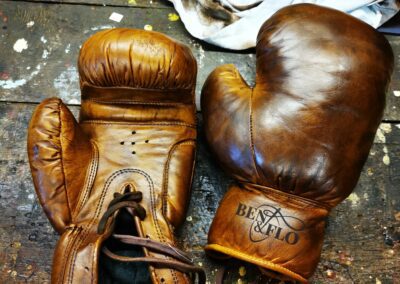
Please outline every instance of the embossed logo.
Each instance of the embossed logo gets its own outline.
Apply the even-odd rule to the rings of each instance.
[[[252,220],[251,226],[249,230],[249,237],[252,242],[260,242],[265,240],[268,238],[273,238],[279,241],[285,242],[290,245],[294,245],[299,241],[300,237],[299,233],[305,229],[305,223],[297,217],[286,215],[282,209],[273,205],[265,204],[261,205],[257,208],[240,203],[239,204],[236,213],[237,216],[246,218]]]

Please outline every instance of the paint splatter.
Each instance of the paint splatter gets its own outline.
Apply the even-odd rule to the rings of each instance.
[[[351,193],[347,199],[348,200],[352,203],[352,206],[356,206],[359,202],[360,199],[356,193],[352,193],[352,195]]]
[[[114,12],[110,15],[109,19],[116,22],[120,22],[123,18],[124,16],[121,14]]]
[[[43,36],[42,35],[40,39],[42,43],[47,43],[47,39]]]
[[[137,5],[137,4],[136,0],[128,0],[128,4],[131,5]]]
[[[26,24],[26,25],[29,29],[31,27],[36,23],[34,21],[31,21]]]
[[[65,53],[68,54],[70,51],[71,44],[68,44],[65,49]]]
[[[65,102],[69,104],[75,104],[79,103],[78,98],[80,97],[78,88],[79,84],[79,81],[77,69],[73,66],[70,66],[64,71],[56,78],[54,80],[53,84],[54,88],[56,88],[58,92],[58,96]]]
[[[41,69],[41,64],[40,64],[38,65],[37,65],[34,71],[30,74],[24,78],[16,80],[9,79],[7,80],[0,80],[0,88],[7,89],[14,89],[16,88],[24,85],[29,81],[35,76],[38,74]]]
[[[144,30],[151,31],[153,30],[153,27],[151,25],[147,24],[144,26]]]
[[[386,139],[385,134],[387,134],[391,132],[392,131],[392,127],[391,124],[387,123],[381,123],[379,127],[376,134],[376,138],[379,143],[386,143]]]
[[[5,72],[0,72],[0,78],[1,80],[5,80],[9,79],[10,76],[9,73]]]
[[[89,29],[91,30],[85,30],[84,32],[85,34],[90,32],[91,31],[95,31],[114,28],[116,27],[112,25],[102,25],[100,26],[96,26]],[[81,46],[78,47],[81,48]]]
[[[45,49],[44,51],[43,49],[42,58],[43,59],[47,59],[47,58],[49,54],[49,52]]]
[[[388,154],[385,154],[382,160],[385,165],[390,165],[390,156],[389,158]]]
[[[20,53],[24,50],[28,48],[28,43],[24,38],[20,38],[22,39],[19,39],[14,43],[13,48],[16,52]]]
[[[400,91],[396,90],[393,91],[394,96],[399,97],[400,97]]]
[[[384,156],[382,160],[385,165],[390,165],[390,158],[388,154],[388,150],[386,146],[383,147]]]
[[[168,19],[169,21],[173,21],[174,22],[179,20],[180,19],[178,15],[175,13],[169,13],[168,15]]]

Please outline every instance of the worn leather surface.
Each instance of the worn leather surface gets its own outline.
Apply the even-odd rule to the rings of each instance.
[[[159,33],[128,29],[112,29],[96,33],[84,43],[81,49],[78,62],[82,99],[79,124],[60,99],[53,98],[43,101],[34,112],[29,126],[28,150],[33,179],[40,202],[54,228],[61,234],[53,259],[52,283],[98,283],[98,267],[102,244],[112,234],[114,219],[108,221],[105,232],[99,235],[96,230],[100,219],[116,192],[123,193],[126,189],[143,193],[141,204],[146,210],[146,217],[142,222],[137,216],[131,224],[140,236],[176,246],[174,238],[174,229],[183,222],[189,198],[195,154],[196,129],[194,95],[197,68],[195,59],[189,48]],[[190,283],[188,275],[171,269],[158,269],[149,266],[152,283]],[[144,249],[144,255],[161,258],[166,257]]]
[[[211,73],[203,87],[201,99],[206,137],[217,159],[223,168],[237,180],[237,184],[232,186],[221,203],[209,232],[207,251],[213,254],[220,253],[236,257],[278,272],[304,282],[311,276],[318,262],[322,245],[325,218],[331,208],[347,197],[355,187],[371,146],[384,109],[385,97],[393,67],[393,55],[390,45],[383,36],[367,25],[352,17],[338,11],[309,4],[299,4],[282,9],[264,23],[258,35],[256,51],[256,83],[253,88],[247,85],[234,65],[222,65]],[[289,241],[284,240],[289,233]]]

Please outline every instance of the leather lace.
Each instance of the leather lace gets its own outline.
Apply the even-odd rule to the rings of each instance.
[[[201,268],[194,265],[192,259],[184,252],[173,246],[168,243],[162,243],[151,239],[127,235],[113,234],[112,237],[126,244],[140,246],[155,252],[163,254],[174,259],[166,259],[144,256],[146,257],[130,257],[117,255],[104,246],[102,250],[103,253],[112,259],[123,262],[145,262],[157,268],[163,268],[174,269],[184,273],[193,274],[197,274],[199,284],[203,284],[206,280],[205,271]],[[103,215],[98,225],[97,233],[100,234],[104,233],[108,219],[116,212],[123,208],[132,208],[128,211],[132,216],[136,216],[143,220],[146,216],[146,210],[137,202],[140,202],[142,198],[142,192],[128,192],[123,194],[117,193],[114,194],[114,198],[110,203],[106,211]]]

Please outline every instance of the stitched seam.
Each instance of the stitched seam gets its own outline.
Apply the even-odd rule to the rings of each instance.
[[[162,214],[166,221],[167,220],[166,215],[167,206],[168,184],[169,178],[168,172],[169,174],[169,167],[170,161],[174,152],[179,146],[186,145],[194,145],[194,142],[191,140],[184,140],[173,145],[170,150],[168,154],[168,156],[164,169],[164,173],[162,193]],[[169,269],[174,279],[174,283],[178,283],[178,279],[175,271],[171,269]],[[167,256],[166,258],[171,258]],[[169,225],[168,228],[169,230]]]
[[[65,173],[64,165],[63,160],[63,150],[62,133],[62,129],[61,110],[61,101],[59,101],[58,104],[58,111],[59,125],[59,129],[60,149],[60,162],[63,176],[64,182],[64,194],[65,192],[67,206],[69,210],[68,210],[70,217],[70,223],[72,220],[72,211],[69,200],[68,193],[67,185],[67,181]]]
[[[164,172],[163,184],[162,197],[163,202],[162,211],[164,218],[166,218],[167,204],[168,187],[169,177],[168,172],[169,174],[169,167],[170,161],[174,152],[179,146],[186,145],[194,145],[195,141],[190,139],[188,140],[184,140],[173,145],[170,150],[168,154],[168,157],[165,165]]]
[[[253,164],[257,178],[258,180],[260,177],[260,175],[259,175],[255,157],[255,149],[253,141],[253,110],[252,106],[253,96],[253,89],[251,89],[251,93],[249,103],[249,124],[250,144],[252,156]]]
[[[69,251],[72,249],[75,242],[78,237],[81,230],[81,228],[79,227],[74,227],[71,233],[71,234],[75,235],[71,238],[70,237],[64,252],[62,265],[63,264],[68,262],[68,256],[71,255],[66,252]],[[67,264],[66,263],[63,267],[62,278],[63,279],[59,278],[60,280],[64,280],[66,268],[67,268]],[[62,283],[63,283],[63,281],[59,282]]]
[[[83,206],[86,202],[87,199],[90,194],[94,181],[98,166],[98,150],[96,145],[94,141],[91,141],[92,151],[93,149],[91,160],[89,175],[86,177],[84,185],[84,194],[82,198],[80,198],[80,201],[77,207],[76,212],[79,212]]]
[[[263,186],[259,186],[257,185],[256,189],[268,194],[269,195],[271,195],[279,197],[283,197],[290,200],[293,203],[297,205],[310,205],[318,207],[330,211],[330,207],[322,203],[312,200],[307,199],[297,196],[293,195],[289,193],[281,192],[275,190],[268,187]],[[247,183],[251,185],[253,184],[249,183]]]
[[[114,104],[118,105],[119,104],[130,104],[147,105],[166,106],[178,106],[189,105],[193,103],[182,103],[184,102],[178,103],[172,103],[155,101],[153,102],[146,102],[131,100],[117,100],[109,101],[97,99],[86,99],[83,101],[89,101],[99,103],[103,103],[112,105]]]
[[[72,250],[73,260],[70,265],[68,280],[67,281],[72,284],[72,276],[74,273],[75,266],[77,253],[78,248],[82,242],[86,239],[89,234],[90,229],[94,223],[98,216],[103,205],[106,194],[113,180],[121,174],[128,173],[132,172],[141,174],[145,177],[148,182],[151,193],[153,185],[151,178],[143,171],[135,169],[124,169],[113,173],[107,180],[103,188],[99,203],[96,208],[94,217],[90,221],[79,238],[77,243]],[[91,278],[91,283],[93,280]]]
[[[93,85],[89,83],[84,85],[86,86],[93,89],[102,90],[109,90],[113,91],[118,90],[135,91],[150,92],[167,92],[165,93],[172,92],[185,92],[192,91],[192,87],[186,88],[177,88],[161,89],[142,87],[116,87],[118,86],[112,87],[101,87]]]
[[[97,124],[112,125],[116,124],[123,125],[141,125],[170,126],[182,126],[196,129],[196,126],[191,124],[184,123],[178,122],[171,122],[161,123],[163,122],[157,123],[135,122],[136,121],[128,122],[121,122],[117,121],[115,122],[111,121],[95,120],[89,120],[81,122],[81,124]]]

